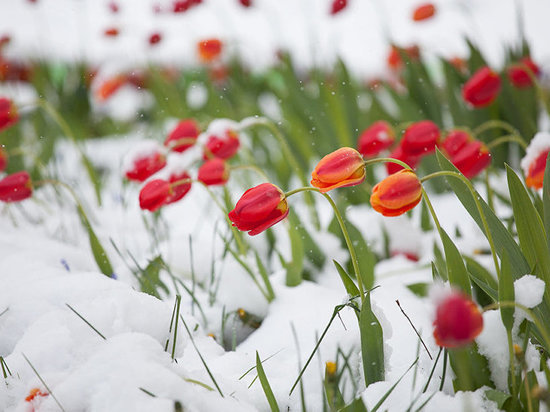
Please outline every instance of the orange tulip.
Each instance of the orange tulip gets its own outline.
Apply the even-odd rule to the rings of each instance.
[[[208,63],[213,61],[217,59],[221,55],[223,44],[219,39],[213,38],[214,39],[209,39],[198,42],[197,47],[198,53],[200,60],[204,63]]]
[[[361,183],[365,180],[366,173],[363,159],[361,154],[355,149],[348,147],[343,147],[327,155],[320,160],[312,174],[311,184],[319,189],[323,193],[339,187],[344,187],[357,185]]]
[[[436,10],[435,6],[431,3],[427,3],[419,6],[414,10],[413,15],[413,21],[417,22],[426,20],[434,16]]]
[[[376,185],[373,189],[370,201],[373,209],[385,216],[390,217],[401,215],[415,207],[420,201],[422,197],[422,186],[420,181],[414,172],[408,169],[404,169],[389,176]]]

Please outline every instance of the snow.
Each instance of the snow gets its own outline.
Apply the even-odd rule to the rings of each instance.
[[[527,147],[525,155],[522,159],[520,164],[526,177],[529,173],[529,168],[531,165],[538,157],[541,153],[547,150],[550,150],[550,133],[546,132],[537,132],[530,142],[528,147]]]
[[[514,282],[515,302],[529,308],[533,308],[540,304],[542,301],[545,289],[545,284],[543,280],[533,275],[525,275]]]

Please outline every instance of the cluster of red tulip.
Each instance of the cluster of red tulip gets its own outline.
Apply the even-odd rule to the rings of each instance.
[[[139,182],[143,182],[166,166],[166,158],[167,152],[182,153],[196,144],[200,133],[197,123],[190,118],[179,122],[166,138],[163,147],[158,147],[137,155],[132,159],[131,166],[125,173],[127,179]],[[197,180],[207,186],[222,185],[228,181],[230,170],[226,160],[234,156],[240,147],[240,140],[238,135],[234,130],[226,129],[223,135],[209,135],[204,145],[202,156],[203,164],[198,168]],[[187,171],[172,172],[167,179],[154,179],[147,182],[140,191],[139,199],[141,209],[155,211],[165,205],[176,202],[183,198],[191,189],[192,179]]]

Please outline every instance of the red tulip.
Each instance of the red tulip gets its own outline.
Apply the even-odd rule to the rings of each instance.
[[[30,175],[25,171],[21,171],[7,176],[0,180],[0,201],[7,202],[18,202],[31,197],[33,189]]]
[[[208,186],[217,185],[223,185],[228,181],[230,172],[229,173],[229,168],[223,159],[218,158],[214,158],[205,162],[199,169],[197,179],[201,182]]]
[[[250,8],[252,4],[252,0],[239,0],[239,2],[242,6],[248,8],[249,6]]]
[[[152,33],[149,37],[149,44],[152,46],[158,44],[162,39],[162,35],[159,33]]]
[[[491,159],[491,155],[486,145],[481,142],[476,140],[468,144],[457,152],[451,159],[452,163],[459,169],[462,174],[469,179],[471,179],[476,176],[482,171],[489,166]]]
[[[170,183],[161,179],[156,179],[146,183],[140,192],[139,197],[140,209],[147,210],[153,212],[161,208],[173,194],[173,191]]]
[[[533,82],[531,76],[538,77],[540,74],[540,68],[528,57],[523,57],[519,63],[510,66],[507,71],[509,79],[514,86],[518,88],[524,88],[532,86]]]
[[[232,211],[227,215],[235,227],[242,231],[248,231],[251,236],[257,235],[285,218],[289,212],[287,201],[283,192],[275,185],[268,183],[264,183],[250,189],[243,194]]]
[[[174,151],[179,152],[183,152],[195,144],[196,141],[200,132],[197,123],[192,119],[187,119],[179,122],[166,139],[164,145]]]
[[[475,108],[479,108],[487,106],[495,100],[500,90],[501,82],[499,75],[486,66],[473,73],[475,74],[463,85],[462,94],[464,100]]]
[[[199,58],[203,63],[209,63],[217,59],[221,55],[222,51],[223,44],[220,40],[216,38],[211,38],[213,39],[208,39],[198,42],[197,47]]]
[[[191,179],[189,173],[185,172],[171,174],[169,178],[169,182],[171,185],[172,191],[172,195],[166,199],[166,204],[177,202],[181,199],[190,191],[191,187]]]
[[[128,179],[131,180],[142,182],[164,167],[166,164],[166,158],[164,154],[159,151],[150,152],[152,153],[137,156],[133,161],[131,167],[127,170],[125,174]]]
[[[414,45],[403,49],[396,46],[392,45],[389,53],[387,59],[387,63],[389,68],[395,71],[403,67],[404,64],[401,56],[400,52],[405,53],[410,60],[418,60],[420,56],[420,50],[418,46]]]
[[[95,95],[98,101],[105,101],[110,97],[117,91],[125,84],[127,80],[125,74],[120,74],[116,76],[106,80],[101,85],[96,91]]]
[[[401,145],[398,145],[389,156],[391,158],[402,161],[412,168],[416,168],[421,158],[419,155],[412,155],[404,152]],[[386,165],[387,173],[390,175],[396,173],[404,168],[400,165],[389,161]]]
[[[404,153],[411,155],[423,156],[433,152],[440,136],[440,132],[438,127],[434,122],[427,120],[423,120],[412,124],[406,129],[400,144]]]
[[[339,187],[355,186],[361,183],[365,180],[366,172],[364,162],[360,153],[354,149],[349,147],[343,147],[327,155],[320,160],[312,174],[311,184],[319,189],[323,193]]]
[[[543,186],[544,174],[546,166],[548,154],[550,152],[550,148],[545,150],[541,151],[539,155],[534,159],[528,167],[528,171],[526,174],[526,186],[536,189],[541,189]]]
[[[434,16],[436,10],[435,6],[431,3],[426,3],[419,6],[414,10],[413,15],[413,21],[417,22],[421,21],[426,20]]]
[[[481,332],[483,328],[483,318],[476,304],[468,297],[460,292],[452,292],[443,300],[438,304],[436,312],[436,317],[433,324],[434,328],[433,334],[436,342],[439,346],[447,348],[453,348],[463,346],[472,342]]]
[[[0,96],[0,132],[5,129],[10,127],[17,122],[19,118],[16,106],[15,106],[11,100]]]
[[[214,157],[223,159],[227,159],[233,156],[237,151],[240,145],[238,134],[232,130],[226,130],[225,136],[221,138],[217,136],[213,135],[209,137],[207,142],[205,146],[204,154],[203,156],[205,160]]]
[[[415,173],[408,169],[405,169],[389,176],[377,184],[373,189],[370,200],[373,209],[385,216],[390,217],[401,215],[414,208],[420,201],[422,197],[422,185]]]
[[[175,2],[174,0],[172,7],[172,11],[175,13],[182,13],[187,11],[193,7],[198,5],[202,3],[202,0],[176,0]]]
[[[334,15],[342,11],[343,9],[347,7],[347,0],[333,0],[331,5],[330,14],[333,15]]]
[[[451,130],[447,135],[441,146],[444,151],[451,157],[455,156],[460,150],[473,140],[473,138],[470,134],[465,131],[461,130]]]
[[[3,148],[4,147],[0,146],[0,172],[2,172],[6,169],[8,161],[8,156],[6,152]]]
[[[110,37],[114,37],[118,36],[119,32],[119,30],[115,27],[110,27],[112,28],[105,29],[104,34],[105,36]]]
[[[386,121],[376,121],[360,135],[358,143],[358,151],[365,157],[373,157],[379,154],[381,151],[386,149],[392,145],[395,137],[392,127]]]

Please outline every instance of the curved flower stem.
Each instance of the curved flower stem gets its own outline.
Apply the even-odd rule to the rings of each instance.
[[[512,335],[512,331],[513,330],[509,329],[505,332],[507,332],[507,340],[509,356],[509,363],[511,380],[512,392],[512,397],[515,398],[516,396],[516,378],[515,374],[514,353]]]
[[[441,226],[434,209],[432,204],[423,186],[422,187],[422,196],[425,201],[431,215],[437,228],[439,234],[440,233],[441,235],[441,230],[442,230]]]
[[[487,146],[488,149],[491,150],[500,145],[504,143],[513,142],[517,143],[521,146],[524,151],[527,149],[528,145],[524,140],[517,135],[515,134],[509,134],[500,137],[488,143]]]
[[[512,135],[516,136],[522,140],[520,132],[514,127],[508,123],[504,121],[496,119],[492,119],[494,120],[489,120],[483,123],[472,131],[472,133],[476,138],[482,133],[488,130],[493,129],[502,129],[508,131]]]
[[[331,206],[340,226],[343,235],[349,252],[355,274],[357,279],[358,287],[361,298],[361,302],[363,302],[365,293],[363,285],[357,257],[355,250],[341,214],[333,200],[329,195],[320,191],[319,189],[311,187],[303,187],[301,188],[295,189],[285,193],[285,197],[289,197],[297,193],[310,191],[319,193],[324,196]]]
[[[257,126],[265,127],[278,141],[281,147],[285,158],[300,180],[305,187],[308,183],[296,157],[292,151],[286,140],[280,131],[275,125],[274,123],[266,118],[259,118],[246,123],[241,130]],[[305,199],[309,209],[312,222],[316,229],[320,230],[320,222],[316,211],[313,197],[306,195]]]
[[[452,177],[456,178],[462,181],[468,188],[474,199],[475,204],[481,219],[485,233],[491,249],[494,264],[498,280],[500,277],[500,269],[492,235],[489,229],[487,221],[479,200],[479,194],[475,190],[469,179],[459,173],[450,171],[440,171],[428,175],[423,177],[420,181],[422,183],[432,178],[441,176]]]
[[[269,179],[267,175],[258,167],[254,165],[239,165],[237,166],[231,166],[230,169],[231,171],[236,170],[241,170],[246,169],[251,170],[257,173],[265,182],[269,182]]]
[[[404,169],[413,170],[409,165],[404,162],[397,159],[391,158],[374,158],[376,159],[372,159],[364,161],[364,165],[367,166],[374,164],[388,162],[395,163],[403,167]]]
[[[493,209],[494,211],[493,191],[490,185],[489,175],[489,171],[488,167],[485,171],[484,175],[484,179],[487,193],[487,199],[488,205],[492,211]]]
[[[55,179],[46,179],[38,181],[33,183],[36,187],[43,186],[49,184],[59,186],[65,188],[69,193],[73,199],[78,209],[85,221],[85,223],[89,225],[89,220],[85,212],[82,204],[72,187],[66,183]]]

